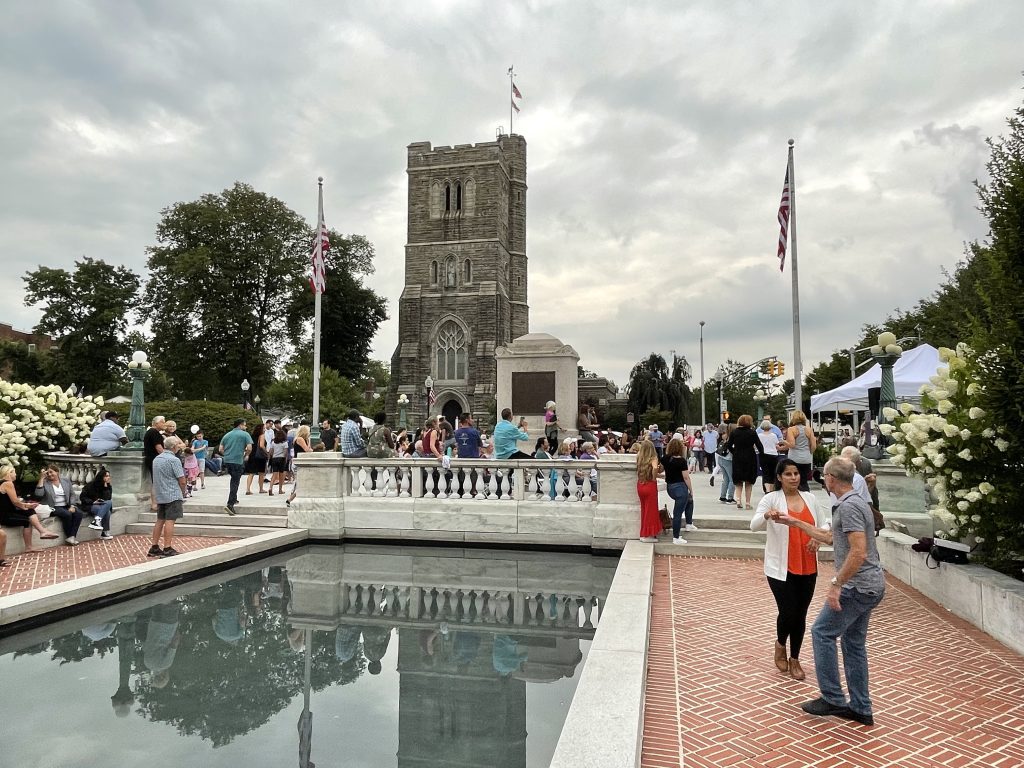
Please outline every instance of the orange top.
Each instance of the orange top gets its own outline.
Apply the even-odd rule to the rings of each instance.
[[[789,572],[798,575],[811,575],[817,573],[816,560],[816,553],[808,551],[807,546],[812,538],[798,528],[791,527],[789,531],[788,560],[787,568]],[[813,526],[815,522],[813,515],[805,503],[799,513],[789,509],[789,514]]]

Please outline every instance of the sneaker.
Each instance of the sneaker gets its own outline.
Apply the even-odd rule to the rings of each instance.
[[[89,523],[88,528],[95,530],[102,530],[102,522],[100,517],[95,517],[93,521]]]
[[[230,516],[233,516],[237,514],[234,505],[229,504],[224,507],[225,512]]]
[[[873,726],[874,724],[873,716],[870,714],[865,715],[857,712],[847,707],[844,712],[835,712],[836,716],[842,718],[854,721],[867,726]]]
[[[174,556],[180,554],[180,553],[171,547],[167,547],[162,550],[162,556],[165,557]]]
[[[77,538],[73,536],[65,538],[65,544],[69,546],[75,546],[79,544]]]
[[[710,479],[710,486],[713,487],[714,487],[715,483],[715,479],[713,475]]]
[[[846,716],[853,713],[847,705],[835,705],[820,697],[802,704],[799,707],[806,713],[817,716]]]
[[[696,526],[691,523],[685,525],[685,530],[688,531],[696,531],[698,530],[697,526]]]
[[[159,545],[153,544],[150,548],[147,554],[147,557],[164,557],[164,551]]]
[[[687,542],[688,541],[680,537],[676,537],[678,538],[673,538],[673,544],[680,545],[686,544]]]
[[[658,540],[657,537],[640,537],[640,541],[644,543],[657,543]]]
[[[106,540],[108,541],[113,539],[114,538],[110,533],[105,531],[105,532],[101,533],[100,538],[102,540]]]

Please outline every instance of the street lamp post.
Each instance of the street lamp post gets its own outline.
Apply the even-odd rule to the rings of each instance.
[[[890,332],[882,332],[877,339],[877,344],[871,347],[870,353],[881,368],[881,382],[879,404],[879,411],[877,422],[881,424],[887,421],[884,412],[886,408],[897,408],[896,395],[893,374],[893,367],[902,355],[903,349],[897,342],[896,336]]]
[[[706,413],[704,383],[705,385],[704,374],[703,334],[704,320],[699,321],[700,331],[699,356],[700,367],[701,389],[701,426],[706,425]]]
[[[151,365],[145,352],[135,351],[128,365],[129,372],[133,380],[132,397],[129,418],[129,425],[126,432],[129,442],[124,446],[124,450],[130,450],[141,451],[143,447],[143,438],[147,429],[145,413],[144,380],[149,374]]]
[[[244,410],[248,402],[248,393],[250,389],[250,384],[246,378],[244,378],[240,385],[242,394],[242,406]]]
[[[425,390],[425,419],[430,418],[430,398],[434,382],[433,378],[428,374],[424,382]]]
[[[399,415],[398,424],[399,428],[408,428],[407,417],[407,408],[409,403],[409,399],[406,394],[402,393],[398,398],[397,402],[399,409]]]
[[[724,412],[723,399],[723,387],[725,378],[725,374],[723,368],[719,367],[714,376],[718,386],[718,405],[719,419],[721,419]]]
[[[764,407],[767,400],[768,396],[765,390],[761,388],[757,388],[754,393],[754,399],[757,404],[757,420],[759,424],[764,417]]]
[[[260,405],[261,401],[260,395],[256,394],[253,399],[253,401],[257,414],[258,418],[262,423],[262,417]]]

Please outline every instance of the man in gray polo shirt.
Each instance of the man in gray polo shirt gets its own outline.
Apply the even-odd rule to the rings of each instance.
[[[183,447],[183,442],[174,435],[164,438],[164,450],[153,461],[153,482],[154,496],[157,506],[157,517],[152,536],[152,545],[148,553],[148,557],[165,557],[179,554],[171,547],[175,521],[183,516],[183,501],[186,482],[182,465],[179,455]],[[162,549],[159,544],[162,536],[164,544]]]
[[[835,499],[831,530],[819,529],[788,515],[781,515],[780,522],[799,528],[816,540],[834,546],[836,574],[831,580],[825,603],[811,630],[817,678],[822,697],[800,705],[805,712],[818,716],[836,716],[868,725],[874,725],[871,701],[868,692],[868,666],[866,652],[866,639],[871,611],[883,600],[885,583],[874,535],[874,518],[867,502],[853,488],[855,469],[853,462],[839,457],[827,461],[823,473],[826,486]],[[838,667],[837,640],[841,640],[849,703],[843,693]]]

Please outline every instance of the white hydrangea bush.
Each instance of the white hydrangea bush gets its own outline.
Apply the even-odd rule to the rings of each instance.
[[[103,402],[101,397],[78,397],[56,385],[38,386],[9,382],[0,378],[0,463],[24,467],[41,463],[41,452],[69,448],[73,445],[87,440],[94,425],[98,422]]]
[[[944,363],[920,390],[922,412],[917,412],[907,403],[898,410],[886,408],[884,414],[889,423],[880,426],[881,431],[893,441],[887,448],[892,462],[903,467],[908,474],[922,475],[938,502],[929,510],[938,523],[937,536],[959,540],[971,535],[981,544],[989,532],[1001,539],[999,518],[1001,505],[1009,478],[1004,455],[1009,446],[1004,429],[977,403],[982,388],[975,380],[980,360],[974,350],[962,343],[955,349],[939,348],[940,361]]]

